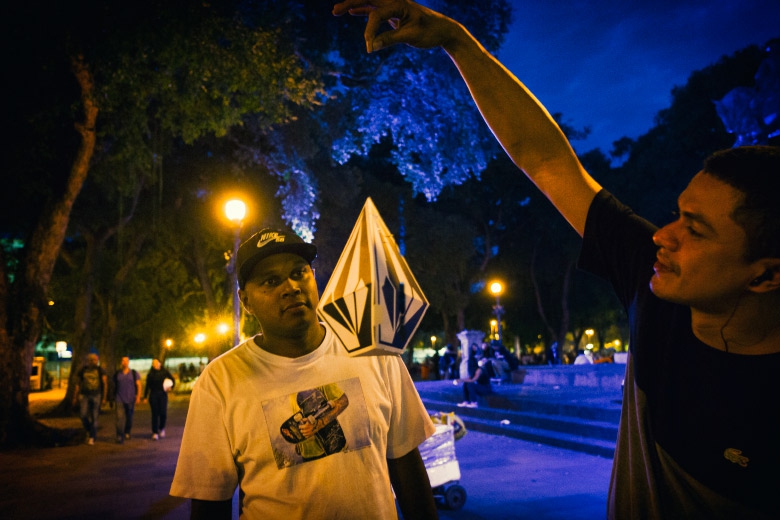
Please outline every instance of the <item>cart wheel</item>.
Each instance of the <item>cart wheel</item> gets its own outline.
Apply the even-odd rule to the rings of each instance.
[[[448,508],[452,510],[458,510],[462,508],[466,500],[466,489],[460,485],[456,484],[446,489],[445,494],[445,501]]]

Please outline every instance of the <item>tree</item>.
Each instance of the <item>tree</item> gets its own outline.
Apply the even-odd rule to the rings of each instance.
[[[780,63],[780,39],[774,39],[766,45],[766,56],[755,75],[755,85],[751,87],[745,86],[732,89],[721,99],[715,102],[716,109],[728,132],[737,136],[734,146],[764,144],[780,141]]]
[[[58,27],[52,46],[41,48],[42,62],[31,60],[32,67],[57,65],[59,59],[69,56],[80,89],[82,120],[75,124],[81,140],[68,177],[59,191],[57,177],[52,175],[51,205],[43,205],[37,227],[28,235],[22,221],[4,223],[3,230],[24,243],[21,260],[5,256],[16,248],[3,251],[0,315],[6,318],[0,340],[0,359],[5,369],[0,377],[1,444],[11,444],[35,437],[28,434],[41,429],[28,415],[29,378],[34,348],[40,337],[45,310],[50,297],[51,276],[68,227],[74,203],[92,167],[92,180],[115,189],[117,202],[151,176],[162,190],[161,158],[172,142],[190,144],[203,135],[224,135],[229,127],[241,124],[249,112],[269,126],[288,120],[290,104],[317,104],[321,92],[318,82],[306,71],[299,58],[278,32],[249,28],[232,16],[220,16],[207,5],[165,7],[149,12],[149,6],[120,6],[96,2],[49,21]],[[116,305],[136,254],[132,252],[124,269],[116,272],[103,300],[104,344],[112,344],[118,329]],[[41,16],[64,14],[45,12],[36,17],[19,17],[24,23],[18,33],[24,36]],[[108,21],[116,22],[116,33],[84,31],[91,23],[101,27]],[[45,151],[33,164],[56,164],[62,158],[46,155],[45,145],[33,145]],[[58,97],[51,106],[66,122],[67,117]],[[88,328],[89,309],[84,308],[78,328]],[[25,161],[16,160],[11,174],[21,176]],[[35,123],[34,116],[43,112],[18,113],[28,124]],[[128,252],[142,242],[138,237],[130,237]],[[97,99],[103,110],[99,121]],[[75,364],[87,352],[79,352]]]
[[[714,151],[730,147],[733,142],[717,113],[714,102],[736,87],[753,85],[757,69],[766,54],[755,46],[751,46],[724,57],[716,63],[692,73],[685,85],[676,87],[671,91],[672,99],[670,106],[656,114],[654,127],[631,143],[620,141],[620,153],[628,152],[626,161],[603,179],[602,184],[637,212],[652,222],[664,224],[672,219],[672,212],[676,207],[676,197],[683,190],[694,173],[700,170],[704,159]]]
[[[94,98],[95,91],[92,74],[80,55],[72,58],[73,74],[80,88],[82,118],[73,124],[81,139],[64,191],[54,203],[51,210],[42,214],[25,248],[26,252],[13,279],[7,271],[5,255],[0,256],[0,291],[0,317],[4,326],[0,330],[0,390],[0,445],[11,445],[42,434],[50,442],[61,442],[61,438],[54,430],[44,427],[30,418],[28,401],[31,368],[35,346],[41,334],[44,312],[48,302],[48,290],[57,257],[65,236],[71,211],[88,173],[89,165],[95,146],[95,131],[98,108]]]
[[[343,164],[354,154],[366,156],[371,147],[389,136],[395,146],[391,153],[399,172],[411,185],[415,194],[422,193],[428,201],[435,200],[446,185],[459,185],[471,177],[478,178],[498,149],[494,139],[483,122],[466,87],[460,80],[456,68],[446,60],[441,59],[440,50],[421,51],[399,46],[377,53],[363,68],[343,77],[342,84],[349,88],[353,106],[358,115],[355,122],[341,129],[344,136],[334,143],[334,158]],[[443,2],[435,7],[452,14],[468,25],[474,24],[473,32],[489,49],[497,50],[509,23],[511,10],[505,0],[492,0],[480,3],[479,10],[465,2]]]

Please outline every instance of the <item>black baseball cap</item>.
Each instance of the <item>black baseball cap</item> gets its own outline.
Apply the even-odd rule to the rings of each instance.
[[[238,268],[238,279],[239,287],[243,290],[247,280],[256,264],[260,261],[274,254],[289,253],[299,255],[309,263],[313,261],[317,254],[317,248],[312,244],[307,243],[296,234],[290,231],[266,228],[253,235],[239,246],[236,261]]]

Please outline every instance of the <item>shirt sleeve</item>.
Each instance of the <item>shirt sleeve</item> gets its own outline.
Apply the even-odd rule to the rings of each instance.
[[[582,269],[605,279],[611,283],[620,300],[626,308],[634,298],[638,286],[648,283],[652,274],[652,267],[657,249],[652,241],[652,236],[658,228],[640,217],[604,189],[597,194],[591,205],[588,213],[578,265]]]
[[[224,405],[212,382],[203,375],[193,389],[177,464],[170,492],[171,496],[216,501],[227,500],[232,497],[238,484],[238,471],[232,451],[230,439],[224,421]]]
[[[419,396],[409,373],[400,356],[391,356],[388,370],[390,374],[388,381],[390,382],[394,405],[388,433],[387,458],[394,459],[406,455],[434,433],[435,427]]]

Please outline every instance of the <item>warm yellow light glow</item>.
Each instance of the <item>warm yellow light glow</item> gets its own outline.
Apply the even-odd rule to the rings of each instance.
[[[173,340],[171,339],[166,339],[165,342],[165,346],[170,349],[171,348],[173,344]]]
[[[585,332],[586,335],[591,336],[594,334],[594,329],[586,329]]]
[[[225,205],[225,214],[228,219],[235,223],[239,223],[244,220],[247,211],[246,204],[241,200],[237,199],[233,199],[228,201]]]
[[[489,289],[492,294],[497,296],[501,294],[502,293],[504,288],[503,287],[502,283],[498,281],[495,281],[490,284]]]
[[[203,333],[199,333],[194,336],[194,341],[197,343],[201,343],[205,342],[206,338],[206,335]]]
[[[217,327],[218,332],[221,334],[226,334],[229,330],[230,332],[230,325],[224,323],[220,323]]]

